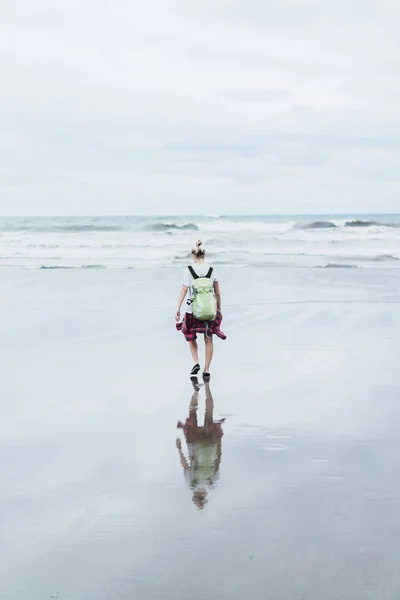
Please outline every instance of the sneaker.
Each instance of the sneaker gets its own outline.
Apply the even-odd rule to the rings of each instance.
[[[203,375],[203,380],[206,382],[210,381],[211,376],[209,372],[204,372]]]
[[[193,377],[197,376],[200,370],[200,365],[198,364],[196,364],[192,369],[190,373],[190,376]]]
[[[200,390],[200,386],[198,380],[199,379],[195,376],[191,376],[190,379],[192,383],[194,391],[197,392],[201,391]]]

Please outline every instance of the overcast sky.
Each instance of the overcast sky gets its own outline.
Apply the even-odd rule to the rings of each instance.
[[[0,0],[0,215],[39,214],[260,213],[400,212],[400,1],[394,0],[87,0]]]

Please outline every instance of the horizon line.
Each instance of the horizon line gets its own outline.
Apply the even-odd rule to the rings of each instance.
[[[164,213],[142,214],[125,213],[115,214],[111,213],[103,214],[65,214],[61,215],[47,214],[34,214],[12,215],[0,215],[0,219],[48,218],[121,218],[125,217],[138,218],[147,218],[192,217],[212,218],[231,217],[330,217],[369,216],[400,216],[400,212],[366,212],[360,213],[356,212],[342,213],[326,212],[328,213],[232,213],[210,214],[203,215],[192,213]]]

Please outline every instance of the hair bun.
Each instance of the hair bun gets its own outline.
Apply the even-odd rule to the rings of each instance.
[[[202,244],[202,240],[198,239],[194,246],[192,250],[192,255],[194,255],[197,259],[202,258],[204,258],[205,254],[205,249],[204,249]]]

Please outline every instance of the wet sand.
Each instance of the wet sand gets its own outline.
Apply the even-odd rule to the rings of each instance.
[[[146,269],[137,271],[52,272],[3,270],[1,282],[1,391],[0,454],[2,558],[0,600],[58,598],[67,600],[146,599],[196,600],[208,596],[225,599],[394,600],[400,596],[400,572],[398,568],[400,489],[397,474],[400,461],[399,388],[400,306],[398,302],[399,271],[337,269],[293,270],[264,269],[225,271],[223,280],[224,330],[229,340],[215,342],[216,353],[209,390],[213,400],[212,420],[222,421],[218,473],[201,508],[193,500],[193,476],[187,473],[179,453],[179,445],[190,469],[190,452],[182,425],[196,412],[198,428],[204,425],[207,389],[202,384],[196,393],[187,375],[191,364],[183,336],[175,332],[173,317],[179,271]]]

